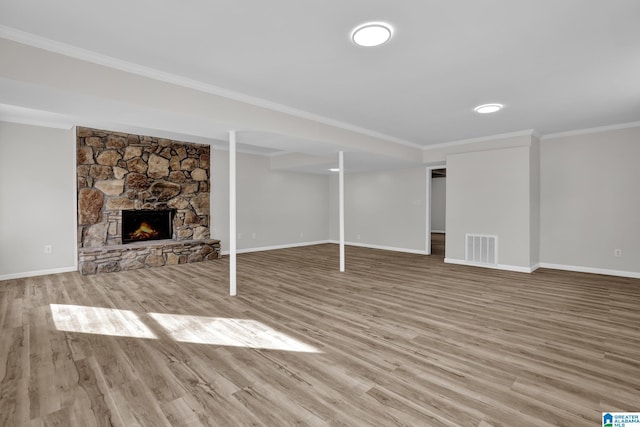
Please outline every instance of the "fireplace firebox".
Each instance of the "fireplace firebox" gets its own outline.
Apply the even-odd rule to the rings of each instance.
[[[173,219],[175,210],[122,210],[122,243],[128,243],[151,240],[155,240],[172,239],[173,229]]]

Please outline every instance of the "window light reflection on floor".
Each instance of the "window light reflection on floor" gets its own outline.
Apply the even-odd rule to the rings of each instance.
[[[150,339],[157,339],[157,337],[147,324],[154,322],[174,340],[179,342],[225,346],[313,353],[321,352],[314,347],[278,331],[258,321],[247,319],[226,318],[156,313],[139,314],[132,311],[112,308],[59,304],[50,304],[51,313],[57,330],[69,332]],[[148,316],[145,320],[147,325],[140,316]]]
[[[224,318],[154,313],[149,313],[150,317],[163,327],[175,341],[226,346],[279,350],[296,352],[319,353],[316,348],[278,331],[258,321],[247,319]]]
[[[152,339],[157,339],[156,335],[141,321],[138,315],[133,311],[99,307],[57,304],[50,304],[52,316],[57,329],[63,331],[114,336],[141,338]]]

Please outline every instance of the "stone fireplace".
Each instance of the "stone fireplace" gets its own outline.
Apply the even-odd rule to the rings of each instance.
[[[159,138],[77,127],[78,236],[79,268],[82,274],[91,274],[200,261],[219,257],[220,247],[219,241],[210,239],[210,214],[209,210],[210,190],[210,146],[188,143]]]

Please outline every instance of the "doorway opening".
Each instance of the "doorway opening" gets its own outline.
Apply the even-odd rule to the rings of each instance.
[[[444,259],[445,255],[446,219],[446,178],[447,174],[446,167],[442,166],[428,168],[427,181],[427,185],[429,197],[427,229],[427,253]]]

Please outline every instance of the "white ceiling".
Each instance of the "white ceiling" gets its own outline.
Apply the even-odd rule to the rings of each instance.
[[[413,0],[393,1],[371,0],[328,1],[273,0],[267,1],[211,0],[170,1],[166,0],[111,1],[63,0],[0,0],[0,23],[6,32],[18,31],[210,85],[235,96],[257,98],[290,111],[299,112],[370,133],[386,135],[388,140],[420,147],[529,129],[545,134],[638,121],[640,113],[640,0],[593,1],[575,0]],[[367,21],[387,21],[395,30],[393,40],[377,48],[359,48],[349,41],[352,28]],[[256,133],[243,141],[263,147],[262,152],[297,151],[326,154],[337,148]],[[493,115],[476,115],[472,107],[487,102],[501,102],[506,108]],[[0,97],[0,103],[11,104],[11,100]]]

